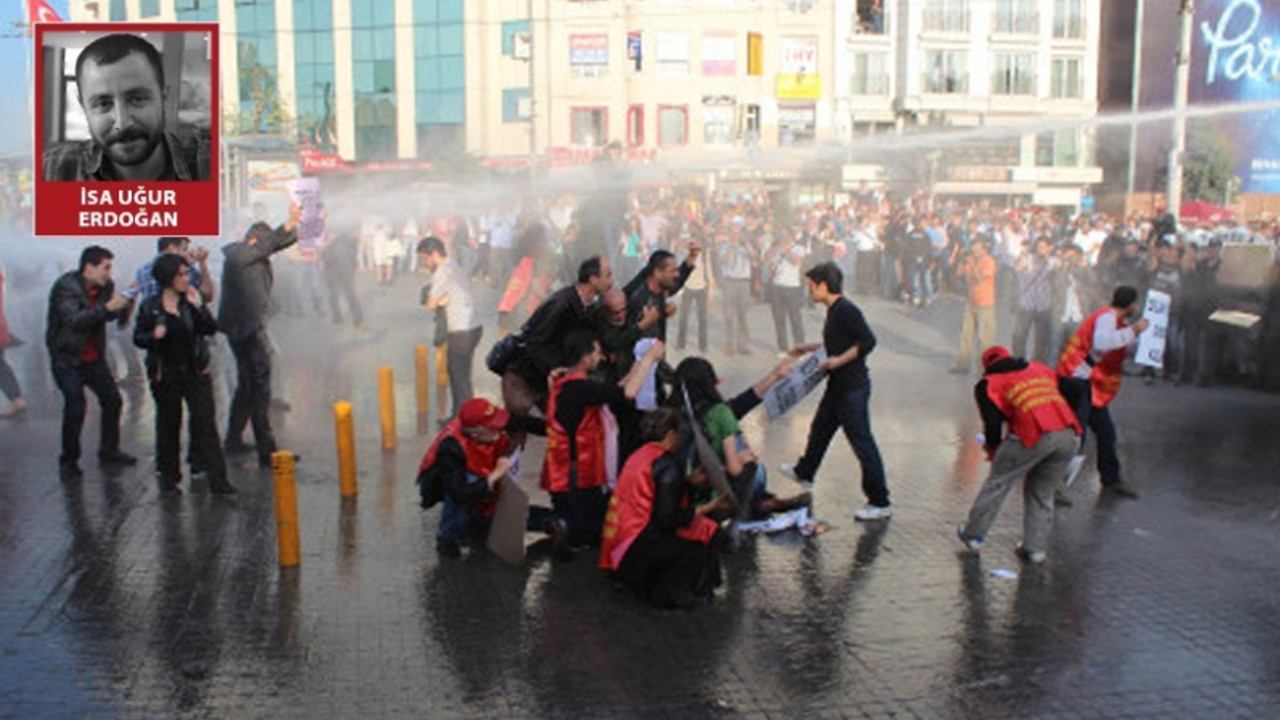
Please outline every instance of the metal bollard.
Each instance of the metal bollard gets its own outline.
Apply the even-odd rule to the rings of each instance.
[[[294,456],[292,452],[280,450],[272,454],[272,461],[279,556],[280,567],[294,567],[300,565],[300,546],[297,510],[297,500]]]
[[[394,451],[397,443],[395,420],[395,404],[393,374],[391,367],[382,367],[379,371],[379,388],[381,415],[382,447],[384,451]]]
[[[442,421],[448,417],[447,406],[449,395],[448,389],[449,379],[447,360],[447,344],[435,348],[437,396],[437,418]]]
[[[419,417],[429,414],[430,410],[430,389],[428,365],[428,351],[426,345],[417,345],[415,348],[416,410]]]
[[[334,404],[334,409],[340,493],[342,497],[354,497],[358,491],[356,454],[354,440],[354,429],[351,403],[344,401]]]

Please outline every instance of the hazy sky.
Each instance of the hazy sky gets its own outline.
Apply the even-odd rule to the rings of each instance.
[[[5,98],[5,108],[0,114],[0,154],[27,149],[31,146],[31,121],[29,111],[32,89],[28,71],[31,42],[13,22],[25,21],[25,4],[23,0],[0,0],[0,32],[5,36],[0,39],[0,98]],[[64,20],[69,16],[68,0],[49,0],[50,5]]]

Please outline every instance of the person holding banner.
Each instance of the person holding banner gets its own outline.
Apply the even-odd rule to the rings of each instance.
[[[891,516],[891,507],[882,459],[870,427],[869,406],[871,387],[866,358],[876,346],[876,339],[860,310],[842,294],[843,274],[833,262],[825,262],[811,268],[805,275],[811,301],[828,306],[822,333],[824,343],[799,346],[789,352],[797,358],[824,346],[827,356],[819,368],[828,375],[826,388],[812,422],[805,451],[795,465],[783,463],[779,467],[782,473],[803,484],[811,484],[837,428],[843,430],[862,468],[862,489],[869,502],[855,513],[855,519],[862,521],[886,520]]]
[[[514,432],[545,435],[545,422],[537,418],[511,414],[484,398],[470,398],[434,440],[421,461],[417,479],[422,506],[425,510],[443,502],[436,544],[438,554],[443,557],[461,556],[461,544],[484,536],[493,518],[501,488],[500,482],[513,468],[512,454],[516,447],[509,434]],[[545,508],[531,507],[525,527],[530,530],[547,532],[551,536],[553,553],[564,545],[564,526]]]
[[[705,482],[705,471],[700,469],[687,478],[676,454],[680,440],[680,412],[664,407],[646,415],[640,429],[646,443],[627,460],[620,475],[616,492],[610,500],[602,534],[599,568],[615,573],[620,580],[646,600],[660,607],[690,607],[710,600],[721,581],[719,554],[728,537],[708,515],[728,504],[725,495],[695,507],[690,495],[699,481]]]
[[[958,537],[968,549],[980,550],[1009,492],[1018,480],[1025,477],[1023,539],[1017,550],[1018,557],[1029,563],[1038,564],[1044,561],[1054,513],[1054,490],[1065,473],[1078,446],[1081,427],[1072,409],[1061,395],[1054,371],[1043,364],[1012,356],[1007,348],[993,345],[982,352],[984,376],[975,386],[975,397],[984,425],[985,449],[992,464],[991,471],[972,507],[967,521],[956,528]],[[1001,441],[1005,424],[1011,433]]]
[[[1111,304],[1096,311],[1079,326],[1061,355],[1057,368],[1062,394],[1073,408],[1081,427],[1092,429],[1097,438],[1097,467],[1104,492],[1108,492],[1118,497],[1136,499],[1138,495],[1135,489],[1123,480],[1116,446],[1117,434],[1108,407],[1120,389],[1124,360],[1137,349],[1137,338],[1150,324],[1145,317],[1129,323],[1141,310],[1137,290],[1129,285],[1115,288]]]

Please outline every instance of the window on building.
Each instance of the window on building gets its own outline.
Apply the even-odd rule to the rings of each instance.
[[[645,139],[644,114],[644,109],[643,105],[631,105],[628,109],[627,114],[626,133],[627,131],[627,147],[640,147],[644,145]]]
[[[570,109],[571,144],[575,146],[596,147],[605,145],[608,137],[607,109],[602,107],[581,107]]]
[[[1026,53],[1008,54],[995,54],[995,66],[992,82],[992,93],[998,95],[1031,95],[1035,93],[1035,55]]]
[[[330,152],[335,151],[337,139],[334,95],[335,79],[333,52],[332,8],[334,0],[293,0],[295,35],[295,69],[296,117],[299,136],[302,143]]]
[[[175,13],[179,21],[218,21],[218,0],[175,0]]]
[[[880,35],[886,33],[885,0],[857,0],[854,21],[854,33]]]
[[[463,0],[413,0],[414,63],[415,73],[415,118],[418,157],[426,159],[455,155],[465,150],[465,130],[466,108],[464,9]],[[528,98],[527,88],[503,91],[503,122],[522,122],[528,118],[508,120],[512,111],[519,114],[521,102],[518,90],[525,90],[526,106]],[[503,24],[503,50],[514,46],[514,33],[528,28],[527,20]]]
[[[743,119],[743,131],[749,140],[758,139],[761,132],[761,112],[759,104],[749,104],[744,106]]]
[[[709,104],[705,100],[702,109],[703,135],[703,144],[709,146],[727,146],[733,143],[735,134],[736,106],[732,98],[727,97],[722,101],[718,100]]]
[[[704,75],[733,76],[736,72],[736,60],[737,38],[731,33],[723,33],[718,32],[703,34],[702,51],[702,71]]]
[[[688,111],[686,106],[660,106],[658,110],[658,145],[663,146],[683,145],[688,143]]]
[[[125,0],[110,0],[108,8],[108,17],[110,21],[122,21],[127,20],[127,12]]]
[[[236,0],[235,7],[237,28],[236,32],[239,94],[239,131],[247,133],[270,133],[279,131],[284,113],[279,94],[275,15],[275,0]]]
[[[853,71],[850,92],[854,95],[887,95],[889,91],[889,79],[887,70],[889,57],[886,53],[858,53],[853,56]]]
[[[1084,0],[1054,0],[1054,14],[1053,37],[1063,39],[1082,39],[1084,32],[1084,10],[1083,6]]]
[[[142,0],[140,4],[140,13],[142,18],[153,18],[160,15],[160,0]]]
[[[503,106],[503,123],[528,122],[530,114],[530,93],[529,88],[510,88],[503,90],[502,100]]]
[[[398,157],[398,137],[396,85],[395,32],[394,3],[351,3],[351,22],[353,86],[355,99],[355,119],[356,157],[358,161],[389,160]]]
[[[816,107],[814,103],[779,103],[778,112],[778,142],[780,146],[788,146],[812,143],[816,136]]]
[[[1078,58],[1054,58],[1052,65],[1052,78],[1051,97],[1060,99],[1073,98],[1081,98],[1083,93],[1081,83],[1081,69],[1082,61]]]
[[[1074,128],[1050,131],[1039,133],[1036,140],[1036,165],[1044,167],[1077,167],[1081,165],[1080,139],[1078,130]]]
[[[995,32],[1005,34],[1036,34],[1039,28],[1038,24],[1039,20],[1036,8],[1036,0],[996,0],[994,24]]]
[[[502,53],[506,56],[514,56],[516,48],[516,36],[519,34],[526,34],[530,32],[530,22],[527,20],[504,21],[502,24]]]
[[[672,32],[656,33],[655,48],[655,59],[658,73],[662,75],[681,76],[689,74],[689,38],[686,33]]]
[[[923,26],[926,31],[959,33],[968,32],[969,26],[969,0],[930,0],[923,9]]]
[[[962,51],[927,51],[925,63],[924,92],[936,94],[963,94],[968,92],[967,54]]]

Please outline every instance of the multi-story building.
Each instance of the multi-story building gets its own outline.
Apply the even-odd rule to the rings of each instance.
[[[493,164],[524,164],[532,155],[557,164],[587,162],[600,147],[616,140],[632,158],[743,158],[743,151],[839,140],[888,152],[921,144],[904,141],[922,128],[943,132],[920,172],[941,193],[1012,196],[1044,203],[1076,204],[1084,187],[1102,179],[1093,162],[1091,119],[1097,114],[1099,0],[368,0],[73,0],[72,19],[218,20],[222,39],[221,85],[224,116],[239,132],[271,132],[295,125],[302,139],[357,163],[434,158],[467,152]],[[861,140],[869,132],[889,135],[871,144]],[[881,156],[878,166],[902,164]]]
[[[1043,204],[1078,205],[1087,186],[1101,182],[1101,171],[1094,163],[1094,121],[1097,115],[1100,0],[841,0],[837,3],[836,128],[855,150],[871,143],[881,156],[898,148],[900,158],[886,164],[911,166],[925,146],[923,175],[939,194],[1007,197]],[[863,137],[890,130],[901,134],[867,143]],[[934,133],[925,144],[914,139],[919,131]]]

